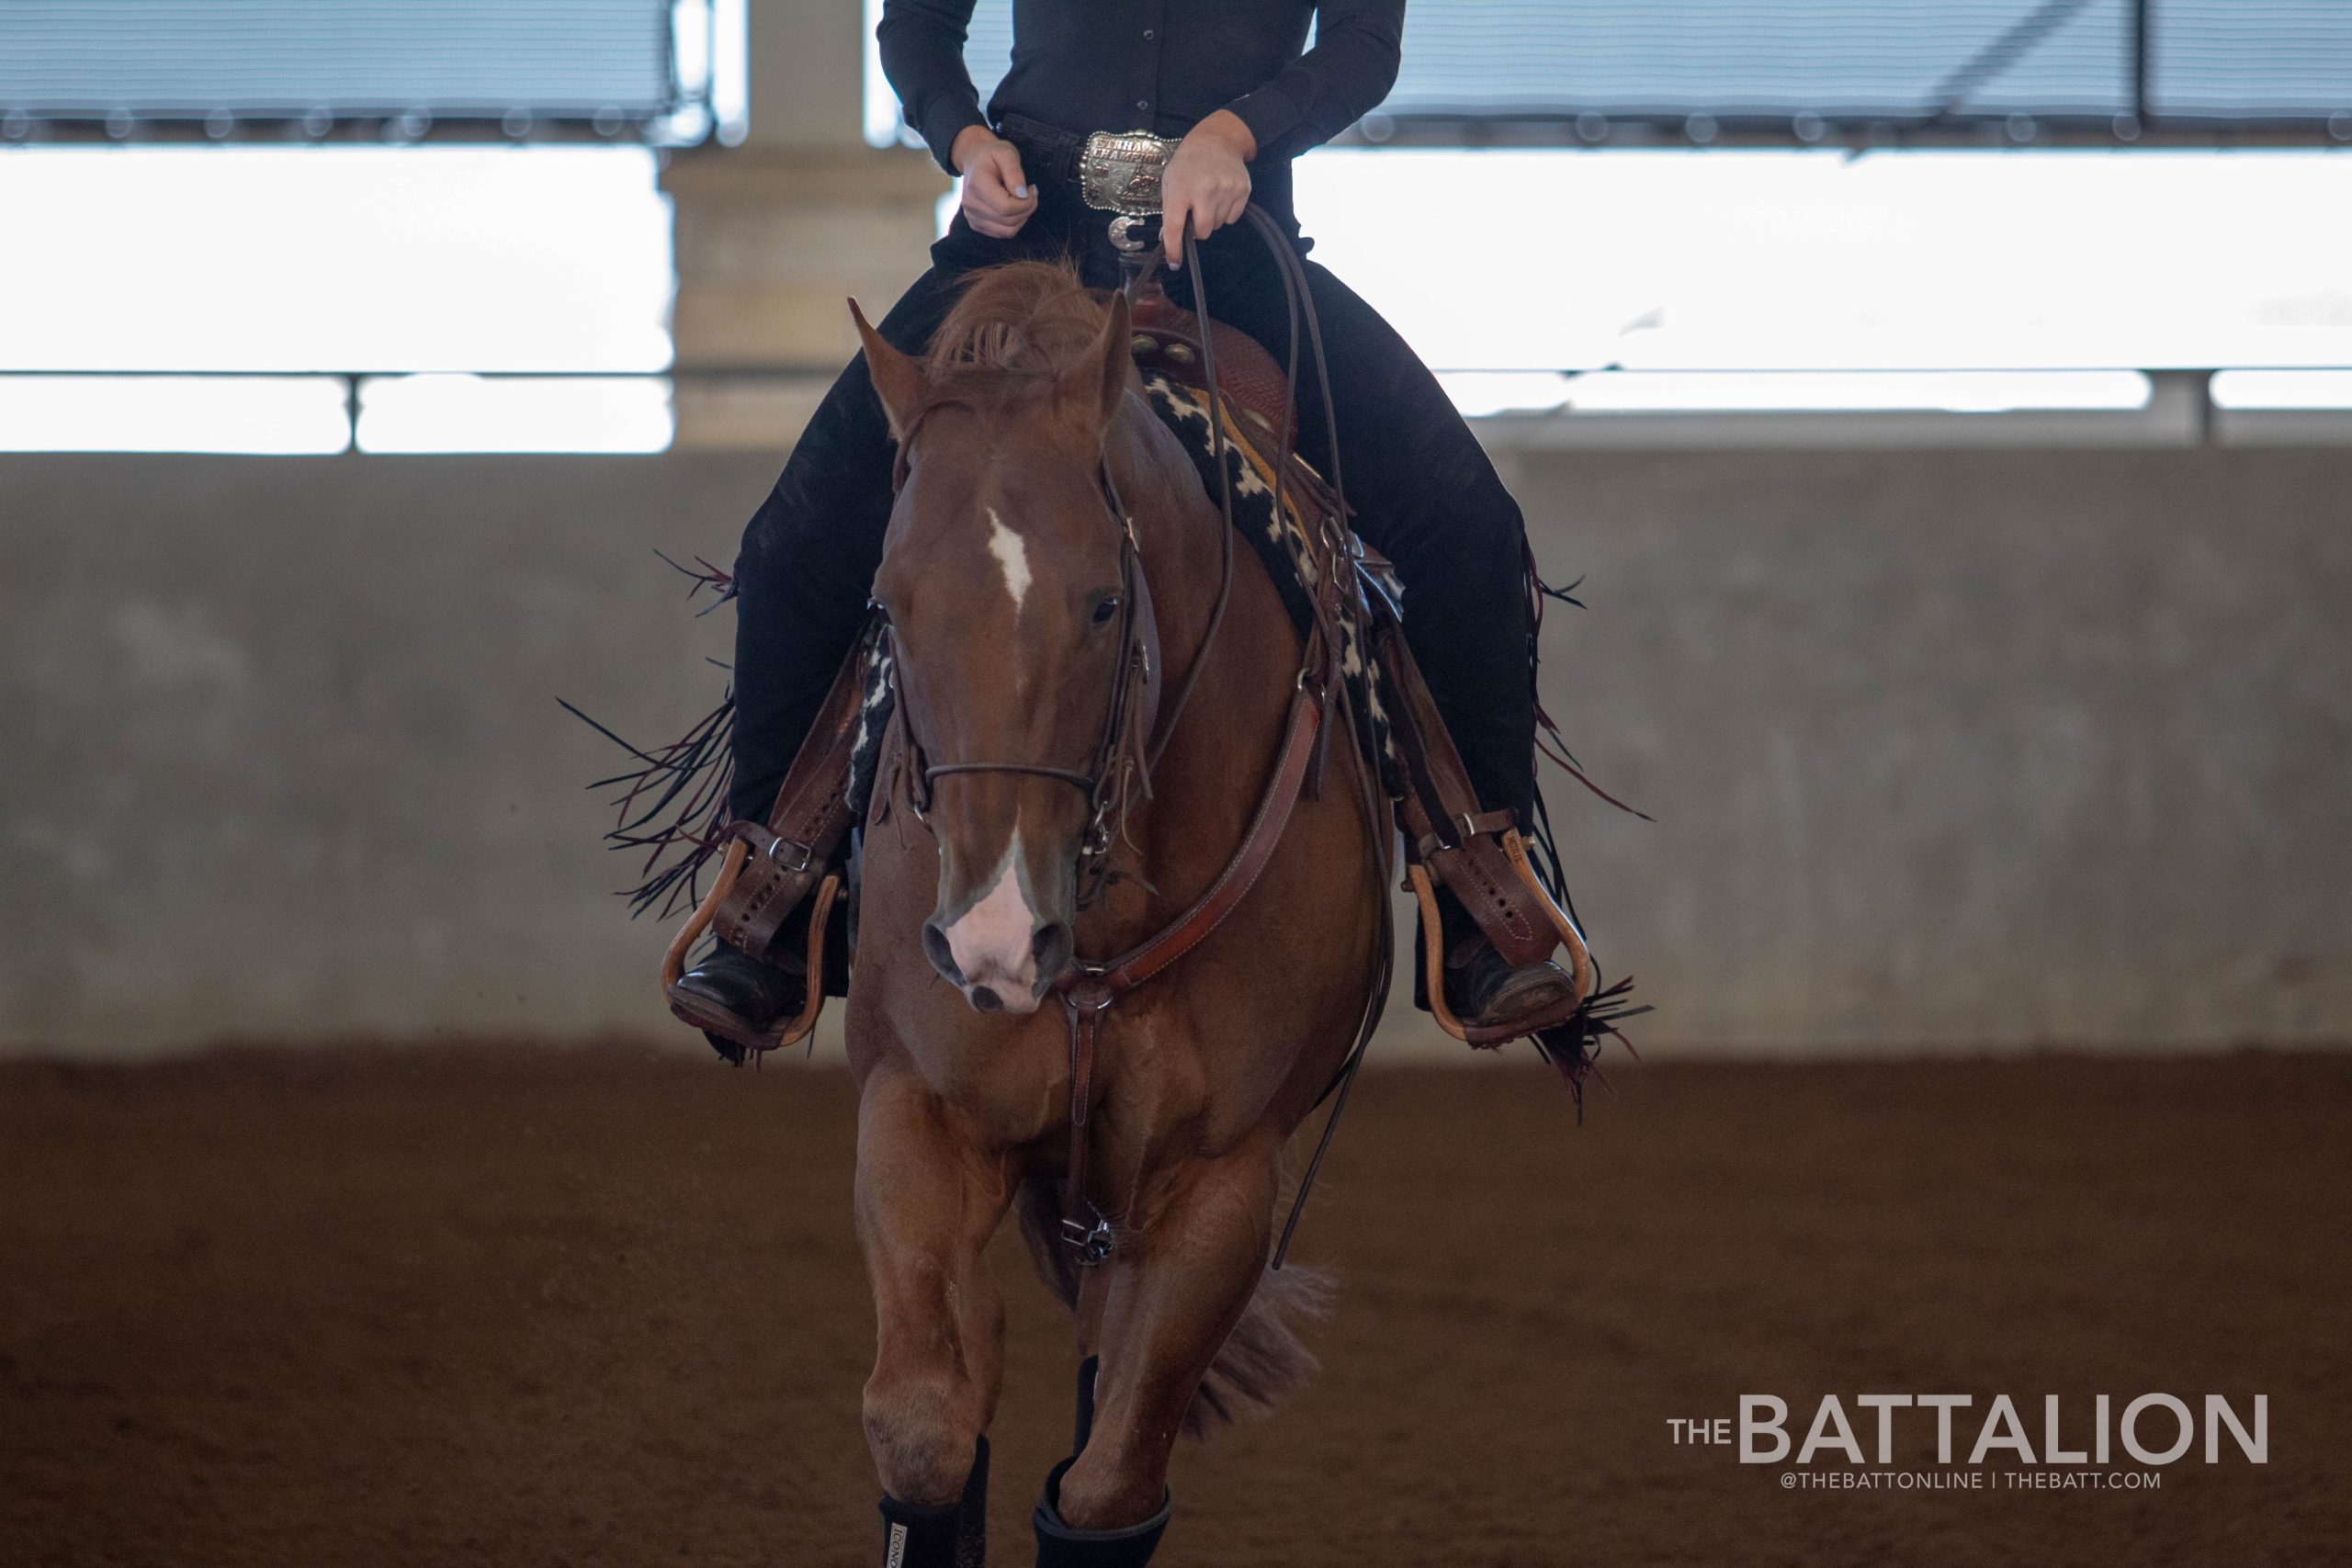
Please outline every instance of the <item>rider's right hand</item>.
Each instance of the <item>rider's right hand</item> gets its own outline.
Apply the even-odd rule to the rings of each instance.
[[[967,220],[975,230],[991,238],[1013,238],[1036,209],[1036,193],[1026,182],[1017,150],[985,126],[973,125],[957,134],[950,153],[964,181],[960,206]]]

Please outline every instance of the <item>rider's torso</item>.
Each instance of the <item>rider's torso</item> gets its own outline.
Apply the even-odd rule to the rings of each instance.
[[[1166,136],[1181,136],[1202,118],[1268,84],[1302,53],[1315,6],[1309,0],[1189,0],[1142,6],[1097,0],[1013,0],[1013,64],[989,102],[991,119],[1012,113],[1079,132],[1143,129]]]

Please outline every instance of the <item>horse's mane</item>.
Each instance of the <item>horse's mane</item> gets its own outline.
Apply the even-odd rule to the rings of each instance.
[[[1068,264],[1020,261],[975,271],[933,337],[925,358],[926,376],[935,387],[967,378],[970,372],[1010,372],[1023,378],[1054,375],[1076,360],[1102,333],[1106,311]]]

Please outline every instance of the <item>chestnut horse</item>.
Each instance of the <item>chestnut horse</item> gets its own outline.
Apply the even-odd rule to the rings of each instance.
[[[1331,784],[1304,792],[1247,895],[1178,962],[1104,1011],[1083,1103],[1087,1200],[1109,1223],[1108,1258],[1083,1267],[1060,1233],[1063,1185],[1072,1156],[1074,1023],[1060,992],[1085,965],[1147,942],[1227,874],[1269,789],[1305,678],[1302,637],[1254,554],[1233,541],[1179,440],[1147,406],[1132,360],[1126,300],[1091,294],[1064,268],[1026,262],[977,275],[922,360],[896,351],[858,317],[867,367],[899,446],[900,482],[874,596],[889,626],[899,704],[865,832],[847,1053],[861,1090],[854,1209],[878,1318],[876,1365],[864,1394],[864,1425],[886,1492],[916,1507],[956,1503],[995,1410],[1002,1370],[1002,1308],[982,1249],[1016,1206],[1041,1273],[1074,1310],[1079,1353],[1100,1358],[1091,1430],[1047,1503],[1072,1531],[1121,1530],[1160,1515],[1177,1433],[1271,1401],[1313,1368],[1284,1317],[1316,1281],[1268,1267],[1284,1146],[1347,1060],[1382,964],[1385,902],[1371,797],[1344,782],[1353,739],[1329,734]],[[1105,757],[1146,604],[1165,668],[1150,672],[1159,732],[1123,759]],[[1123,779],[1106,845],[1100,769],[1146,761],[1149,776]],[[1080,874],[1096,855],[1112,874]]]

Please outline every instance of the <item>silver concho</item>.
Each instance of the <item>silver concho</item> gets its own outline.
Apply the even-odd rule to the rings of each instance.
[[[1150,247],[1155,242],[1154,232],[1148,226],[1153,221],[1150,216],[1122,214],[1111,219],[1108,227],[1109,239],[1114,247],[1123,254],[1135,254]]]
[[[1122,133],[1096,132],[1089,136],[1080,160],[1080,179],[1082,197],[1089,207],[1131,219],[1160,213],[1162,170],[1178,142],[1139,130]]]

